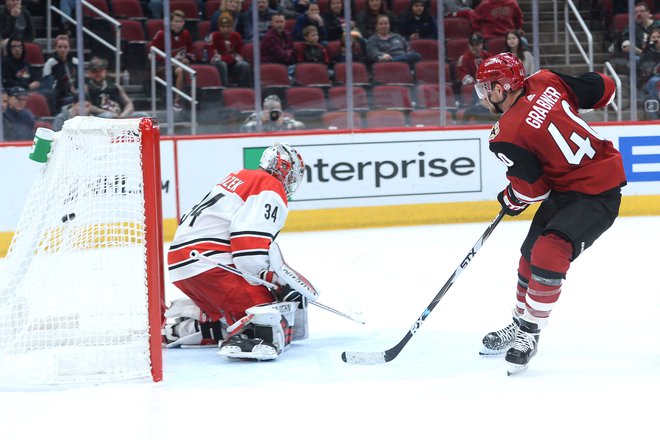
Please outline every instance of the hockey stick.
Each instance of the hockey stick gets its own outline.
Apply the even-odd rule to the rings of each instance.
[[[343,352],[341,356],[343,361],[350,364],[372,365],[386,363],[396,358],[396,357],[412,337],[419,329],[431,312],[453,284],[458,277],[467,266],[504,216],[506,210],[502,209],[468,253],[442,288],[436,295],[431,302],[419,317],[401,341],[393,347],[382,352]]]
[[[200,259],[210,263],[230,272],[242,277],[247,280],[263,285],[271,289],[279,289],[280,286],[261,279],[261,278],[245,273],[235,268],[215,261],[202,254],[197,251],[191,251],[190,257],[194,259]],[[357,319],[345,313],[318,302],[314,301],[308,301],[308,303],[337,315],[361,324],[365,324],[365,322]]]

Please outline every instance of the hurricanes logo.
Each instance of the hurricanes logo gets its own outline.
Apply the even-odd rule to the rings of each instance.
[[[499,128],[499,122],[500,121],[496,122],[492,128],[490,133],[489,136],[489,140],[491,140],[495,138],[499,133],[500,129]]]

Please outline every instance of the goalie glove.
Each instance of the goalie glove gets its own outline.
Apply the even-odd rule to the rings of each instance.
[[[275,272],[264,269],[258,275],[258,277],[262,280],[272,284],[278,284],[278,277],[276,273]]]
[[[498,194],[497,199],[500,204],[506,215],[513,216],[517,216],[527,208],[530,205],[518,199],[513,190],[513,189],[510,183],[503,191]]]

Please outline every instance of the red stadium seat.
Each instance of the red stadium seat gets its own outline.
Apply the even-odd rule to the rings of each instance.
[[[468,50],[468,38],[459,38],[446,41],[446,57],[447,57],[454,61],[458,60],[460,56]]]
[[[421,110],[415,110],[410,113],[409,117],[411,126],[416,127],[425,126],[423,127],[436,126],[440,126],[440,110],[436,109],[428,110],[430,109],[425,109]],[[453,123],[453,117],[450,112],[446,111],[445,113],[446,117],[446,122],[448,125]]]
[[[328,106],[330,110],[346,110],[348,106],[347,95],[348,88],[345,86],[334,86],[328,90],[328,98],[329,102]],[[361,111],[365,111],[369,109],[367,93],[362,87],[354,86],[353,89],[353,102],[354,110]]]
[[[357,62],[354,62],[352,67],[353,83],[354,85],[365,86],[369,86],[371,85],[369,81],[367,68],[365,64]],[[346,83],[346,63],[338,63],[334,65],[335,72],[335,76],[334,78],[335,84],[341,85]]]
[[[440,95],[439,91],[440,89],[438,84],[423,84],[416,87],[417,107],[421,109],[436,109],[440,107]],[[446,108],[452,108],[456,107],[456,104],[453,91],[451,85],[445,85],[445,92]]]
[[[327,112],[323,114],[322,119],[323,127],[327,129],[348,129],[348,113],[343,111],[335,111],[333,112]],[[353,128],[362,128],[362,122],[361,118],[359,114],[354,112],[353,115]]]
[[[412,102],[409,88],[404,86],[392,85],[382,85],[380,86],[375,86],[372,90],[373,109],[401,110],[406,111],[412,110]]]
[[[444,19],[445,35],[445,39],[465,38],[469,38],[470,34],[472,33],[472,29],[470,23],[467,19],[460,17],[447,17]]]
[[[122,18],[143,18],[145,17],[139,0],[111,0],[111,8],[112,16],[117,19]]]
[[[373,78],[374,82],[378,84],[399,85],[405,85],[410,86],[414,82],[410,70],[410,66],[404,62],[377,62],[372,66]]]
[[[419,53],[423,61],[429,61],[438,60],[438,45],[437,40],[426,40],[419,39],[410,41],[410,46],[412,50]]]
[[[367,128],[378,128],[401,127],[406,127],[405,115],[401,112],[396,110],[373,110],[366,113]]]
[[[295,70],[294,78],[297,83],[304,86],[319,87],[330,87],[331,83],[329,77],[328,69],[327,65],[320,63],[297,63]]]
[[[223,91],[223,97],[224,107],[230,109],[243,113],[252,113],[255,109],[255,94],[253,89],[247,88],[237,88],[229,88]]]
[[[28,96],[25,107],[33,113],[35,117],[40,118],[46,118],[51,117],[51,113],[50,108],[47,101],[45,97],[39,93],[33,92],[28,94]]]
[[[287,110],[297,113],[304,112],[325,112],[327,109],[324,93],[322,89],[314,87],[293,87],[286,90],[286,94]]]

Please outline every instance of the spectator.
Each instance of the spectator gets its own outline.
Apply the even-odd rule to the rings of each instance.
[[[44,89],[50,89],[47,93],[53,114],[57,113],[63,105],[69,104],[77,93],[77,70],[78,60],[70,51],[70,41],[68,35],[58,35],[55,40],[55,54],[45,62],[42,72],[42,81]]]
[[[517,30],[522,38],[524,34],[522,29],[523,21],[523,17],[522,12],[516,0],[483,0],[474,10],[476,18],[477,29],[485,39],[500,37],[504,37],[506,33],[512,30]]]
[[[474,84],[476,80],[476,73],[479,65],[487,58],[491,56],[489,53],[484,50],[484,38],[478,33],[474,33],[469,37],[467,50],[460,56],[457,62],[457,78],[463,86],[467,85]]]
[[[293,31],[293,38],[297,41],[304,41],[304,36],[302,30],[309,25],[316,27],[321,44],[326,45],[328,40],[327,33],[324,23],[324,21],[320,14],[320,9],[317,3],[310,3],[305,13],[300,15],[296,20]]]
[[[304,14],[308,7],[311,2],[310,0],[281,0],[279,4],[279,12],[283,13],[286,19],[296,19],[299,15]]]
[[[658,85],[660,82],[660,27],[656,27],[651,30],[649,39],[649,43],[645,49],[641,53],[639,66],[640,74],[640,83],[644,85],[645,97],[645,101],[658,101],[659,97],[658,92]],[[657,120],[658,112],[658,107],[656,103],[651,106],[656,110],[653,112],[653,118]],[[648,104],[644,107],[648,109]]]
[[[218,31],[218,19],[222,13],[229,14],[233,21],[233,28],[232,30],[240,33],[239,30],[243,26],[238,23],[242,20],[241,5],[242,0],[222,0],[219,6],[219,9],[213,13],[210,19],[210,27],[209,34]],[[201,38],[207,36],[198,36]]]
[[[289,74],[293,75],[293,66],[296,60],[296,57],[293,46],[293,40],[291,35],[285,28],[285,19],[283,14],[279,13],[274,13],[271,18],[271,28],[264,36],[261,41],[260,59],[262,63],[280,63],[289,66]]]
[[[6,89],[2,89],[1,98],[2,105],[3,125],[3,132],[1,137],[0,135],[0,141],[8,140],[14,137],[11,126],[7,124],[7,120],[4,116],[6,112],[8,105],[8,97]]]
[[[261,40],[270,28],[272,16],[279,11],[269,8],[268,0],[257,0],[258,18],[258,36]],[[248,9],[247,11],[243,12],[242,17],[239,23],[241,26],[236,29],[243,37],[244,41],[248,41],[253,39],[254,29],[252,18],[252,10]]]
[[[63,106],[60,113],[56,115],[51,128],[55,131],[59,131],[63,128],[64,122],[77,116],[81,115],[80,108],[79,97],[77,94],[73,96],[73,100],[70,105]],[[85,109],[85,115],[91,115],[91,106],[90,97],[86,95],[84,103]]]
[[[516,56],[523,64],[526,76],[527,76],[535,72],[533,56],[529,50],[526,50],[519,33],[515,30],[507,33],[505,37],[505,43],[508,51]]]
[[[438,30],[436,22],[431,13],[427,0],[412,0],[399,22],[399,30],[402,36],[409,40],[424,39],[437,39],[438,35]]]
[[[243,42],[239,33],[233,31],[234,25],[232,16],[228,13],[224,13],[219,16],[218,23],[219,30],[210,34],[210,41],[207,45],[207,51],[210,58],[210,63],[216,66],[219,70],[223,86],[230,85],[229,78],[241,87],[250,87],[251,83],[251,67],[242,57]]]
[[[2,64],[3,71],[2,73],[3,87],[7,89],[16,86],[22,87],[29,91],[34,91],[40,88],[40,83],[37,78],[33,73],[31,66],[25,60],[25,47],[23,41],[10,36],[7,41],[7,56],[3,59]]]
[[[96,57],[93,57],[89,64],[89,78],[86,83],[86,87],[85,93],[89,94],[91,105],[90,114],[98,117],[109,118],[144,117],[149,116],[141,112],[135,112],[133,103],[126,93],[122,86],[107,79],[107,61]]]
[[[0,7],[0,35],[3,48],[7,39],[12,36],[18,39],[26,42],[30,42],[34,41],[35,35],[33,20],[29,11],[22,6],[22,0],[5,0],[5,5]]]
[[[395,17],[389,12],[385,3],[383,0],[367,0],[367,5],[366,9],[359,13],[356,18],[357,26],[364,38],[368,40],[373,35],[376,33],[376,28],[377,20],[379,15],[385,15],[389,18],[390,28],[392,32],[397,32],[397,22]]]
[[[175,10],[171,13],[170,20],[171,44],[171,56],[183,64],[188,65],[193,61],[195,61],[195,57],[192,38],[189,32],[184,28],[185,22],[185,13],[180,10]],[[178,90],[183,90],[184,86],[185,72],[180,66],[174,66],[174,85]],[[152,46],[164,51],[165,49],[165,35],[164,30],[159,30],[149,44],[147,49]],[[173,110],[178,111],[182,110],[181,102],[181,98],[178,94],[174,94]],[[165,78],[165,71],[163,66],[158,69],[158,74],[161,78]]]
[[[7,89],[8,98],[7,107],[3,114],[3,128],[5,128],[5,141],[33,140],[35,131],[35,117],[29,110],[25,109],[28,96],[28,91],[24,88],[19,86],[15,86]]]
[[[325,47],[319,43],[319,36],[317,28],[312,25],[307,25],[302,31],[304,38],[304,42],[298,47],[297,62],[303,62],[322,63],[326,65],[330,65],[330,61],[328,53]]]
[[[655,27],[660,27],[660,21],[653,19],[648,6],[646,2],[640,1],[635,4],[634,9],[634,13],[636,37],[635,50],[637,56],[636,58],[639,62],[639,57],[644,49],[648,44],[651,30]],[[621,47],[622,51],[627,54],[629,50],[631,42],[629,38],[629,27],[626,26],[622,34],[622,42]]]
[[[330,0],[329,6],[329,10],[322,15],[326,30],[328,41],[334,41],[339,40],[342,36],[344,28],[344,19],[343,0]]]
[[[276,95],[268,95],[263,102],[263,109],[261,116],[262,131],[266,132],[271,131],[284,131],[305,129],[304,123],[283,115],[281,101]],[[257,123],[257,112],[250,115],[241,127],[241,132],[256,132],[258,128]]]
[[[367,41],[367,51],[368,59],[371,63],[380,62],[401,61],[409,63],[412,67],[415,63],[421,59],[420,54],[411,50],[405,38],[399,34],[390,31],[390,20],[388,15],[379,15],[377,21],[376,34],[372,35]]]
[[[367,54],[367,42],[356,27],[351,26],[352,57],[353,61],[355,62],[368,63]],[[333,61],[338,62],[346,62],[345,34],[343,32],[340,41],[340,50]]]
[[[472,0],[444,0],[444,11],[445,17],[457,17],[464,18],[468,20],[472,29],[477,30],[476,16],[474,11],[472,7],[473,3]]]

